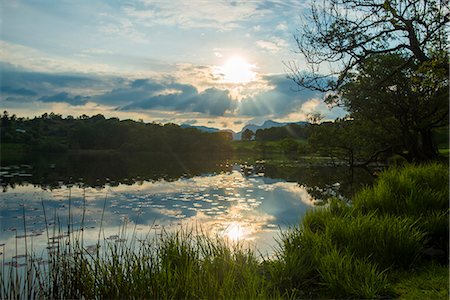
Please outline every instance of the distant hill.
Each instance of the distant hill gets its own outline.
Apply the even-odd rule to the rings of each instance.
[[[218,132],[222,130],[216,128],[204,126],[195,126],[188,124],[181,124],[180,127],[185,128],[195,128],[201,131],[206,132]]]
[[[228,132],[232,134],[234,140],[236,140],[235,135],[236,137],[236,133],[233,131],[229,129],[222,130],[217,128],[210,127],[204,126],[196,126],[188,124],[183,124],[179,126],[183,128],[195,128],[201,131],[210,133],[221,132]]]
[[[307,122],[302,121],[296,122],[278,122],[270,120],[266,120],[262,125],[249,124],[243,127],[241,131],[237,133],[236,134],[235,140],[240,140],[242,135],[242,132],[248,129],[256,133],[257,130],[262,129],[266,129],[274,127],[281,127],[290,124],[306,125],[309,123]]]
[[[278,122],[271,120],[267,120],[261,125],[249,124],[244,126],[240,132],[235,132],[231,130],[221,130],[217,128],[204,126],[196,126],[188,124],[185,124],[179,125],[183,128],[195,128],[201,131],[206,132],[217,132],[222,131],[231,132],[233,135],[233,139],[236,140],[241,140],[242,132],[248,129],[254,132],[255,134],[258,129],[266,129],[274,127],[281,127],[290,124],[306,125],[308,122],[301,121],[297,122]]]

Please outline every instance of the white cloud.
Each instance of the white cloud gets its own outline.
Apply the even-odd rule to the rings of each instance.
[[[322,102],[318,99],[312,99],[302,104],[301,109],[302,112],[307,113],[311,113],[316,111],[318,107],[321,103]]]
[[[260,40],[256,41],[256,45],[260,48],[268,51],[272,53],[277,53],[281,51],[283,49],[287,49],[289,45],[288,45],[287,41],[281,38],[273,36],[270,40]]]
[[[90,48],[89,49],[85,49],[81,52],[83,53],[88,54],[100,55],[105,54],[112,54],[113,52],[109,50],[100,48]]]
[[[110,36],[114,36],[115,39],[119,36],[135,43],[144,43],[142,44],[148,43],[148,39],[147,39],[145,34],[140,31],[136,29],[136,27],[133,22],[129,19],[125,18],[116,19],[115,17],[107,17],[111,19],[108,22],[100,26],[98,30],[101,34],[105,34]]]
[[[284,31],[288,30],[288,27],[286,22],[282,22],[278,24],[275,28],[275,29],[280,31]]]
[[[278,24],[277,25],[275,29],[281,31],[285,31],[289,28],[288,27],[286,22],[282,22]]]
[[[67,58],[63,58],[52,56],[35,49],[16,44],[0,41],[0,61],[8,62],[13,65],[39,72],[68,72],[91,73],[109,73],[109,74],[117,72],[118,70],[107,64],[93,63],[83,63],[78,60],[74,60]]]
[[[237,5],[231,2],[213,1],[202,1],[198,0],[188,1],[179,0],[165,1],[141,0],[128,4],[122,8],[127,16],[131,17],[146,26],[163,25],[173,25],[185,28],[215,28],[221,30],[227,30],[238,27],[238,24],[249,18],[254,18],[261,15],[261,10],[259,10],[257,2],[252,1],[242,2]]]
[[[262,40],[258,40],[256,43],[257,46],[262,49],[266,50],[270,52],[275,53],[279,52],[282,49],[276,43],[269,41]]]
[[[334,120],[339,117],[343,117],[346,113],[345,110],[339,107],[331,108],[331,109],[321,100],[317,98],[313,98],[305,102],[295,110],[295,112],[289,114],[285,117],[277,120],[283,122],[288,122],[294,120],[307,120],[308,114],[317,112],[323,115],[324,117],[323,121],[329,121]]]

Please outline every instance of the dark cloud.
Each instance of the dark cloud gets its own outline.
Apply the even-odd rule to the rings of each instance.
[[[210,88],[200,93],[193,86],[178,84],[170,84],[166,86],[168,90],[176,89],[175,91],[167,94],[161,94],[138,101],[133,101],[132,103],[121,108],[121,110],[154,109],[169,110],[195,112],[203,113],[214,116],[222,116],[228,110],[232,110],[234,107],[234,103],[230,96],[228,91]]]
[[[304,90],[299,91],[294,82],[282,75],[270,75],[263,78],[268,81],[269,85],[273,86],[273,89],[256,95],[256,96],[243,99],[237,112],[239,115],[259,117],[260,116],[270,115],[275,116],[284,116],[297,110],[305,102],[313,98],[321,98],[322,94],[314,91]]]
[[[80,105],[84,105],[90,98],[91,97],[78,95],[76,96],[70,96],[67,92],[63,92],[61,93],[50,96],[44,96],[39,98],[38,101],[45,102],[63,102],[68,103],[75,106]]]
[[[37,92],[57,88],[69,88],[92,87],[105,83],[105,81],[93,76],[80,75],[76,74],[52,73],[48,73],[28,71],[13,67],[9,64],[4,64],[0,64],[0,70],[2,82],[2,87],[4,86],[29,88]]]
[[[113,80],[101,79],[97,77],[74,74],[64,74],[36,72],[23,69],[7,63],[0,62],[0,94],[8,97],[1,97],[1,101],[14,102],[14,101],[23,103],[35,101],[48,102],[65,102],[74,105],[83,105],[89,99],[89,95],[75,95],[80,93],[74,90],[84,90],[106,89],[111,85],[117,83]],[[15,96],[10,98],[8,95]]]
[[[0,87],[1,92],[5,94],[9,94],[23,96],[37,96],[38,94],[38,93],[29,89],[21,87],[16,88],[14,87],[8,86],[4,86],[3,83]]]

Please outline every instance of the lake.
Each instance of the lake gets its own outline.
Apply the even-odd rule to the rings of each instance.
[[[111,153],[99,155],[93,153],[85,155],[39,156],[30,157],[29,161],[15,162],[2,165],[0,172],[2,188],[0,207],[0,251],[6,264],[20,264],[32,247],[38,256],[47,248],[52,250],[52,242],[83,226],[83,241],[87,248],[94,247],[100,237],[116,243],[124,242],[121,232],[124,228],[135,235],[145,237],[163,229],[169,231],[193,228],[213,236],[223,237],[232,241],[237,241],[256,249],[263,254],[272,254],[281,230],[298,224],[304,214],[328,197],[348,198],[363,186],[372,183],[372,176],[363,170],[357,170],[352,174],[346,167],[317,165],[291,160],[265,160],[243,157],[205,157],[201,155],[141,155],[133,157]],[[47,240],[47,229],[51,240]]]

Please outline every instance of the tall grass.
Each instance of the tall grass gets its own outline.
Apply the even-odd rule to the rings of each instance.
[[[252,251],[237,244],[230,244],[221,238],[211,238],[204,234],[199,234],[192,230],[185,229],[172,233],[162,230],[160,234],[140,241],[135,236],[127,241],[121,236],[114,241],[104,241],[100,247],[93,249],[83,248],[78,240],[74,239],[67,245],[68,239],[62,240],[56,253],[51,254],[48,264],[44,268],[30,260],[27,265],[34,280],[27,281],[26,276],[18,276],[19,282],[13,278],[8,287],[1,287],[0,299],[16,298],[76,299],[80,298],[91,299],[95,298],[118,299],[138,298],[147,299],[255,299],[279,298],[277,292],[269,289],[267,277],[263,275],[260,262]],[[31,286],[28,295],[24,295],[24,281]],[[2,284],[7,281],[1,278]]]
[[[422,216],[432,212],[449,210],[449,172],[448,165],[433,163],[426,165],[418,166],[412,165],[408,165],[402,168],[391,168],[383,172],[378,179],[377,184],[370,188],[366,188],[353,197],[353,204],[356,209],[364,213],[375,211],[382,214],[417,216]]]
[[[357,214],[348,214],[344,216],[336,216],[328,210],[321,213],[310,213],[305,217],[304,226],[304,231],[310,231],[316,234],[320,234],[331,241],[339,250],[346,250],[356,257],[365,258],[374,262],[384,268],[394,267],[409,267],[418,257],[422,249],[424,233],[416,228],[416,222],[408,218],[397,217],[393,216],[379,216],[373,213],[367,215]]]
[[[444,252],[448,258],[449,252],[449,167],[445,164],[432,163],[432,164],[417,166],[413,165],[409,165],[402,168],[392,168],[382,173],[379,178],[377,183],[374,187],[364,189],[353,198],[353,205],[356,210],[362,213],[369,214],[373,212],[384,215],[404,216],[417,220],[418,227],[425,233],[426,247],[436,248]]]

